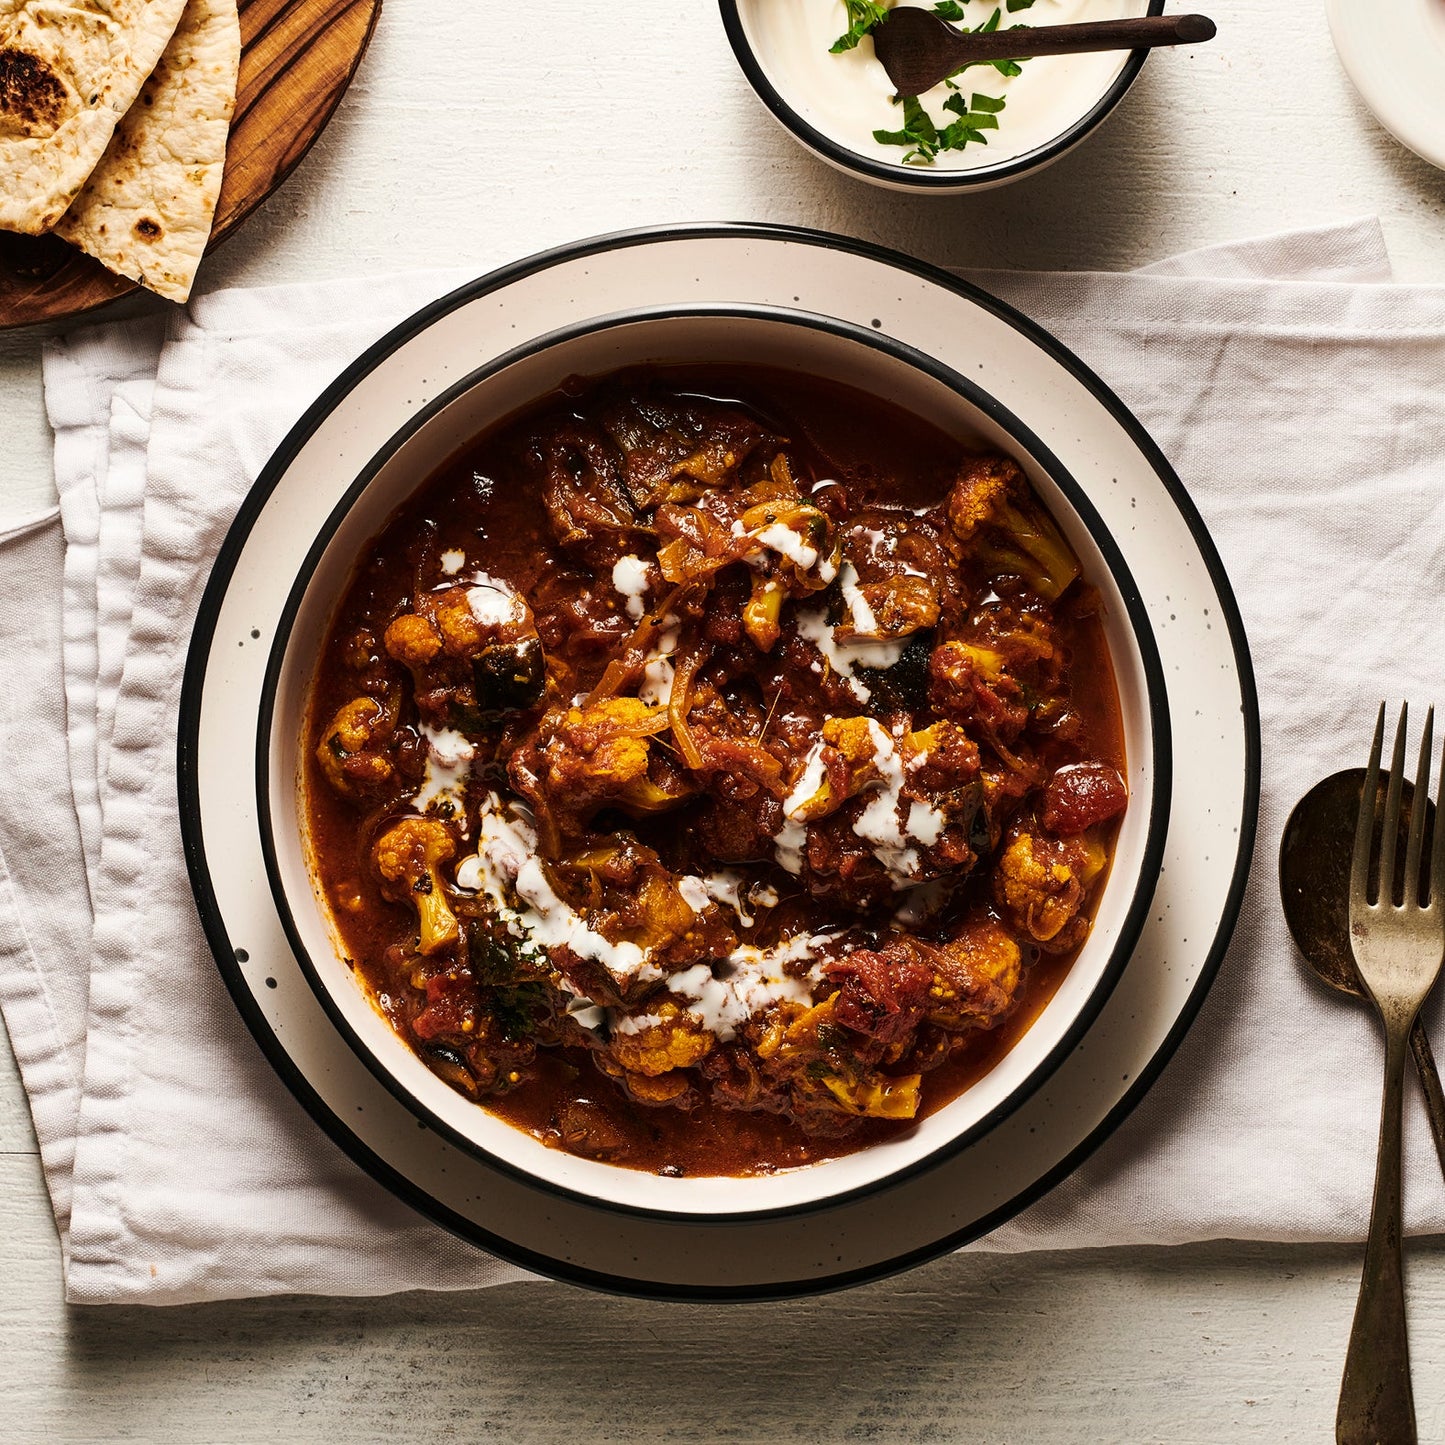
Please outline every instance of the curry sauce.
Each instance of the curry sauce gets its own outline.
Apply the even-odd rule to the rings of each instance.
[[[1072,551],[1010,457],[975,451],[926,421],[846,387],[764,369],[651,369],[575,383],[480,438],[420,485],[362,556],[318,658],[308,723],[305,805],[314,864],[350,961],[393,1027],[440,1076],[484,1107],[563,1150],[663,1174],[748,1174],[802,1165],[866,1146],[946,1103],[996,1063],[1046,1003],[1086,937],[1127,797],[1118,700],[1095,598]]]

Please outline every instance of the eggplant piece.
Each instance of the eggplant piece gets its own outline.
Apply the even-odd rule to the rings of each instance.
[[[480,1096],[478,1084],[463,1055],[455,1049],[445,1045],[433,1044],[420,1049],[423,1060],[431,1070],[447,1083],[475,1102]]]
[[[913,634],[905,642],[898,662],[885,669],[858,669],[870,692],[872,711],[885,713],[901,711],[914,714],[922,710],[927,701],[929,664],[933,649],[933,632],[927,631]]]
[[[485,718],[537,706],[545,691],[546,661],[540,639],[534,635],[515,643],[494,644],[483,649],[472,661],[473,680],[478,710]]]

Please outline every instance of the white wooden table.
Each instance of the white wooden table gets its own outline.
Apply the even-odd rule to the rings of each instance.
[[[1358,1270],[1358,1252],[1231,1244],[1075,1255],[955,1257],[849,1294],[787,1305],[700,1308],[620,1302],[553,1285],[518,1286],[470,1297],[258,1302],[169,1310],[68,1310],[61,1301],[59,1254],[19,1080],[0,1051],[0,1440],[473,1440],[1287,1441],[1328,1439]],[[709,1],[494,6],[387,0],[374,43],[347,101],[299,173],[202,272],[207,288],[438,265],[491,265],[586,234],[669,220],[767,220],[839,229],[949,265],[1120,269],[1214,241],[1378,213],[1401,277],[1445,283],[1445,177],[1396,147],[1358,104],[1334,57],[1318,0],[1266,7],[1251,0],[1211,0],[1221,34],[1211,47],[1154,58],[1105,130],[1048,172],[1002,191],[955,200],[900,197],[835,174],[805,155],[771,121],[740,78]],[[0,334],[0,528],[53,498],[38,362],[41,333]],[[1445,1440],[1445,1250],[1411,1244],[1411,1321],[1422,1440]]]

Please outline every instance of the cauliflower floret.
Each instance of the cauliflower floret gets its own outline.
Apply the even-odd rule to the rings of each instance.
[[[316,757],[329,784],[343,796],[354,797],[388,783],[396,771],[387,749],[394,727],[394,719],[389,709],[375,698],[364,696],[354,699],[341,707],[331,720],[316,751]]]
[[[996,887],[1000,904],[1036,942],[1052,951],[1065,951],[1083,940],[1089,924],[1079,913],[1086,900],[1088,886],[1102,870],[1105,855],[1090,839],[1062,840],[1021,830],[1009,843],[999,859]]]
[[[432,662],[441,649],[442,639],[431,621],[419,614],[407,613],[398,617],[388,626],[384,635],[384,646],[389,655],[410,669],[421,668]]]
[[[462,658],[471,656],[496,639],[498,629],[494,626],[485,627],[475,617],[465,592],[458,588],[444,595],[438,602],[435,609],[436,623],[443,649],[451,656]]]
[[[1001,455],[990,455],[971,459],[959,475],[947,500],[947,514],[950,528],[961,541],[969,541],[984,523],[1000,521],[1005,502],[1020,494],[1026,485],[1022,472],[1014,461]]]
[[[672,1071],[655,1077],[627,1071],[624,1076],[625,1085],[630,1094],[641,1102],[649,1104],[673,1104],[692,1088],[689,1081],[682,1072]]]
[[[796,1108],[806,1127],[815,1132],[835,1132],[837,1115],[907,1120],[916,1116],[920,1100],[921,1074],[889,1076],[867,1064],[853,1046],[861,1040],[838,1021],[840,990],[789,1021],[775,1049],[767,1056],[770,1073],[787,1080]]]
[[[381,836],[373,849],[373,861],[378,874],[389,887],[385,891],[396,901],[409,901],[418,911],[420,953],[433,955],[458,942],[459,924],[446,898],[439,866],[455,856],[455,843],[449,830],[436,819],[415,817],[402,819]]]
[[[826,719],[821,730],[824,740],[834,748],[843,762],[847,765],[854,779],[859,779],[859,787],[866,779],[859,776],[867,772],[870,777],[876,772],[876,759],[877,745],[870,719],[865,717],[835,718]]]
[[[584,820],[606,803],[646,813],[671,806],[691,791],[687,782],[661,764],[653,771],[649,738],[670,726],[667,709],[655,708],[634,697],[612,697],[587,705],[551,708],[528,737],[512,752],[507,766],[512,785],[531,807],[535,815],[544,854],[558,852],[563,832],[576,833]]]
[[[834,718],[825,719],[820,734],[821,748],[796,769],[791,780],[787,811],[790,819],[813,821],[833,812],[859,793],[878,776],[876,724],[866,717]],[[817,784],[806,796],[799,796],[799,790],[812,782]]]
[[[527,600],[508,584],[481,573],[468,584],[421,596],[414,611],[397,616],[386,629],[383,643],[388,654],[411,672],[418,709],[427,720],[476,732],[502,713],[533,708],[542,700],[546,686],[546,659]]]
[[[639,699],[618,696],[583,708],[569,708],[557,721],[544,753],[548,767],[548,784],[553,790],[575,801],[583,797],[598,799],[617,796],[647,775],[649,759],[648,732],[656,732],[666,721]]]
[[[666,1001],[656,1010],[655,1021],[632,1033],[614,1032],[611,1048],[615,1061],[630,1074],[656,1078],[672,1071],[692,1067],[708,1055],[716,1045],[716,1037],[675,1003]]]
[[[1079,562],[1059,530],[1031,492],[1024,474],[1012,460],[997,455],[973,458],[962,470],[947,500],[946,509],[950,530],[965,544],[972,561],[992,576],[1016,575],[1039,596],[1052,603],[1080,576]]]
[[[953,1032],[978,1026],[990,1027],[1012,1007],[1021,979],[1022,952],[1013,936],[998,920],[984,913],[968,918],[951,940],[939,948],[934,959],[935,971],[927,1005],[929,1021]]]
[[[823,1082],[846,1112],[864,1117],[905,1120],[916,1118],[920,1100],[921,1075],[889,1076],[880,1074],[846,1079],[834,1074],[825,1077]]]

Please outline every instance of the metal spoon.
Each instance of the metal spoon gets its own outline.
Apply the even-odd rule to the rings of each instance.
[[[1208,41],[1217,33],[1215,23],[1203,15],[1157,16],[1034,27],[1020,26],[989,32],[962,32],[929,11],[911,5],[894,8],[872,34],[876,55],[899,94],[918,97],[969,63],[1073,53],[1150,48]]]
[[[1348,769],[1327,778],[1310,790],[1295,806],[1283,831],[1279,865],[1281,898],[1287,925],[1298,949],[1318,977],[1331,988],[1366,1001],[1350,943],[1348,919],[1349,883],[1355,826],[1365,779],[1365,769]],[[1441,1166],[1445,1172],[1445,1094],[1433,1052],[1421,1021],[1417,1018],[1409,1040],[1423,1090],[1430,1127]],[[1400,836],[1404,840],[1412,801],[1410,783],[1406,783]],[[1432,835],[1435,810],[1427,798],[1426,839]]]

